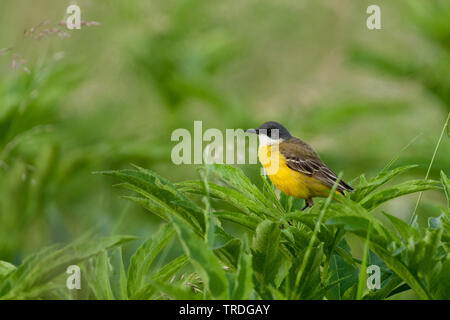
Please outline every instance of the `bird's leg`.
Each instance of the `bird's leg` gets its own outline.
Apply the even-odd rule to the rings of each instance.
[[[303,211],[308,208],[313,206],[313,202],[312,198],[307,198],[309,199],[305,199],[305,206],[300,210]],[[288,222],[289,226],[293,226],[292,222],[289,220],[286,221]],[[280,226],[280,229],[285,229],[285,227],[282,223]]]
[[[313,203],[313,202],[312,198],[308,198],[310,199],[305,199],[305,206],[300,210],[303,211],[309,207],[312,207]]]

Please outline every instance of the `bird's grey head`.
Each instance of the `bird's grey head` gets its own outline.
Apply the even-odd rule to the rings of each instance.
[[[291,135],[285,127],[278,123],[273,121],[270,121],[263,124],[256,129],[249,129],[245,131],[249,133],[254,133],[258,134],[260,144],[265,145],[269,145],[279,143],[292,137]]]

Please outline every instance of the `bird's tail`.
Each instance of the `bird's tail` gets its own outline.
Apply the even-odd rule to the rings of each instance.
[[[353,191],[353,188],[345,182],[342,179],[339,183],[337,190],[339,192],[343,195],[344,195],[344,191],[349,192]]]

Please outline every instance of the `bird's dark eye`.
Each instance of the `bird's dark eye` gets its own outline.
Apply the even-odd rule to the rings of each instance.
[[[271,129],[267,129],[267,136],[270,137],[271,137]]]

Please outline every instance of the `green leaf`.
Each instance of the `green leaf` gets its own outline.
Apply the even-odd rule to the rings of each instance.
[[[101,299],[106,300],[113,300],[114,298],[110,283],[109,278],[111,272],[108,257],[106,250],[103,250],[97,258],[96,273],[96,281],[98,285],[101,295]]]
[[[288,221],[291,220],[299,221],[300,222],[306,226],[312,231],[314,231],[318,218],[318,214],[312,214],[299,212],[296,212],[292,213],[286,214],[284,218]],[[329,229],[326,225],[321,225],[321,227],[317,234],[318,239],[324,242],[330,242],[332,239],[332,235]]]
[[[153,281],[154,280],[161,281],[169,281],[180,269],[186,265],[189,261],[188,257],[185,255],[181,255],[168,263],[152,276]]]
[[[425,236],[418,241],[414,242],[410,241],[407,250],[407,260],[409,269],[415,272],[419,278],[425,279],[428,284],[434,272],[439,272],[441,267],[440,261],[443,257],[438,254],[438,249],[440,245],[443,232],[443,229],[425,229]]]
[[[330,282],[339,281],[336,286],[332,287],[327,293],[327,298],[330,300],[342,300],[346,291],[355,283],[357,282],[358,276],[358,272],[354,262],[350,254],[350,248],[347,243],[343,238],[336,249],[336,254],[332,254],[330,260],[330,264],[329,271],[331,274]]]
[[[275,207],[274,203],[267,199],[263,194],[248,178],[242,171],[241,169],[228,165],[220,165],[214,164],[212,172],[220,178],[224,182],[256,203],[263,208],[265,214],[275,217],[282,215]]]
[[[327,218],[327,222],[330,218],[339,217],[357,217],[363,219],[351,220],[346,220],[354,225],[352,226],[359,229],[355,223],[365,223],[361,221],[365,220],[364,219],[370,222],[374,232],[373,232],[371,237],[373,241],[377,241],[381,244],[386,245],[392,241],[397,239],[396,235],[388,230],[382,226],[378,220],[363,207],[360,204],[350,200],[350,199],[341,196],[338,203],[334,203],[330,204],[326,214]],[[367,229],[365,229],[357,234],[365,238]]]
[[[336,225],[343,226],[344,230],[353,232],[358,231],[367,231],[370,225],[370,221],[362,217],[350,216],[337,216],[327,219],[326,224],[329,225]]]
[[[283,191],[280,194],[280,200],[279,200],[285,212],[291,212],[296,210],[300,210],[304,205],[304,200],[290,196],[286,195]]]
[[[410,238],[418,238],[419,236],[418,232],[411,226],[402,220],[385,212],[382,213],[388,218],[405,242],[408,242]]]
[[[8,262],[4,261],[0,261],[0,277],[3,276],[5,276],[16,269],[16,267],[12,264]]]
[[[31,256],[24,260],[24,262],[14,270],[8,273],[2,283],[0,283],[0,298],[5,299],[33,299],[54,289],[55,285],[52,281],[58,276],[64,273],[68,266],[78,264],[90,258],[99,254],[103,251],[108,249],[136,239],[136,237],[128,236],[116,235],[99,239],[88,239],[84,237],[67,246],[57,245],[45,248],[38,253]]]
[[[399,285],[403,283],[403,280],[395,274],[391,274],[385,285],[380,289],[375,291],[372,291],[365,295],[364,298],[366,300],[383,300],[392,295],[401,292],[401,291],[396,292],[394,291]],[[404,290],[410,290],[409,286]]]
[[[152,171],[138,167],[138,170],[104,171],[100,173],[118,178],[124,182],[118,186],[134,191],[151,201],[150,203],[134,198],[131,200],[140,202],[145,208],[154,209],[157,214],[167,221],[168,215],[173,215],[179,217],[194,228],[198,234],[202,234],[205,230],[205,223],[203,210],[189,199],[170,182]]]
[[[241,244],[241,240],[236,238],[235,238],[228,241],[225,245],[215,249],[214,248],[214,252],[221,261],[227,267],[234,271],[237,269],[239,256],[240,256]]]
[[[432,278],[430,282],[431,288],[433,291],[433,296],[435,299],[450,300],[450,286],[448,285],[450,282],[450,255],[447,255],[446,259],[442,263],[441,271],[438,273],[434,273]]]
[[[364,300],[382,300],[394,294],[394,290],[401,284],[403,283],[402,279],[400,278],[388,268],[384,261],[377,256],[370,248],[367,261],[367,266],[374,265],[380,267],[380,277],[381,275],[380,284],[381,285],[380,289],[374,288],[367,292],[363,297]]]
[[[362,175],[361,183],[351,194],[350,198],[354,201],[359,202],[368,195],[387,182],[396,176],[412,168],[417,167],[417,165],[410,165],[408,166],[404,166],[396,168],[392,170],[382,170],[378,175],[367,182]]]
[[[323,244],[313,247],[308,247],[303,254],[298,257],[294,263],[293,267],[291,269],[291,273],[290,277],[294,282],[291,283],[292,293],[290,299],[311,299],[313,300],[322,299],[326,292],[337,283],[336,282],[330,287],[324,287],[321,282],[320,267],[321,262],[324,255],[323,252]],[[309,254],[305,253],[309,252]]]
[[[448,179],[446,175],[442,170],[440,174],[441,178],[441,182],[444,188],[445,193],[447,198],[447,203],[448,201],[447,208],[448,212],[450,213],[450,179]]]
[[[301,251],[307,248],[311,239],[312,232],[305,228],[297,228],[293,227],[295,228],[289,228],[286,230],[282,230],[283,239],[287,239],[292,246],[298,250]],[[320,239],[317,239],[314,241],[314,245],[318,245],[320,243]]]
[[[354,300],[356,299],[357,291],[358,282],[355,282],[352,286],[347,289],[344,293],[342,300]]]
[[[134,202],[141,206],[145,209],[155,214],[165,221],[167,222],[171,220],[168,217],[168,211],[165,207],[160,205],[157,202],[147,199],[148,198],[129,196],[122,196],[123,199],[126,199]],[[131,187],[127,187],[127,184],[121,184],[121,186],[126,188],[131,189]]]
[[[218,185],[208,181],[209,191],[210,195],[214,198],[220,199],[227,202],[234,207],[249,215],[252,214],[257,214],[266,216],[267,207],[257,201],[251,197],[249,197],[241,192],[232,188]],[[199,181],[188,181],[175,184],[184,192],[188,192],[197,194],[204,195],[204,191],[203,184]]]
[[[427,190],[432,190],[439,189],[438,182],[433,180],[411,180],[413,181],[408,181],[387,189],[374,193],[370,194],[361,200],[361,205],[369,211],[371,211],[377,207],[385,202],[390,200],[404,195]]]
[[[267,176],[261,176],[264,186],[264,194],[268,193],[269,197],[271,201],[280,212],[284,215],[286,212],[283,207],[276,195],[274,191],[274,187],[270,180]]]
[[[221,220],[233,222],[242,226],[250,230],[251,231],[255,231],[258,224],[262,221],[260,218],[253,216],[246,215],[242,213],[237,212],[223,211],[217,211],[213,213],[215,214],[215,216]]]
[[[410,270],[397,256],[393,256],[384,248],[380,246],[374,242],[371,242],[370,245],[371,250],[384,261],[389,268],[394,272],[406,283],[413,289],[420,298],[425,299],[430,299],[432,298],[430,294],[426,289],[418,277],[413,273]]]
[[[175,217],[172,217],[175,229],[176,229],[179,239],[183,246],[185,253],[190,259],[192,264],[203,280],[213,297],[219,299],[226,299],[228,296],[228,282],[221,264],[219,260],[213,252],[204,241],[179,219]]]
[[[267,286],[273,283],[280,267],[282,263],[282,258],[279,247],[281,235],[279,224],[266,220],[259,224],[257,228],[251,249],[253,257],[252,263],[255,275],[261,286],[261,290],[264,292]]]
[[[162,226],[155,235],[147,239],[136,251],[131,258],[128,273],[127,287],[128,295],[131,296],[140,289],[143,285],[145,277],[147,274],[151,264],[157,255],[166,245],[175,232],[171,226],[166,224]]]
[[[133,300],[147,300],[152,299],[155,294],[157,294],[157,289],[154,285],[154,283],[169,283],[171,279],[175,276],[178,271],[187,264],[189,260],[186,255],[181,255],[168,263],[155,273],[151,278],[150,282],[145,284],[145,285],[130,298]]]
[[[251,256],[242,252],[240,257],[239,262],[234,288],[232,295],[232,300],[244,300],[249,299],[250,294],[253,289],[253,280],[252,282],[253,275],[252,264],[252,260]]]
[[[112,280],[114,288],[117,292],[116,297],[122,300],[128,300],[127,283],[127,275],[124,264],[122,254],[122,247],[119,247],[114,250],[111,260],[112,258],[113,271]]]

